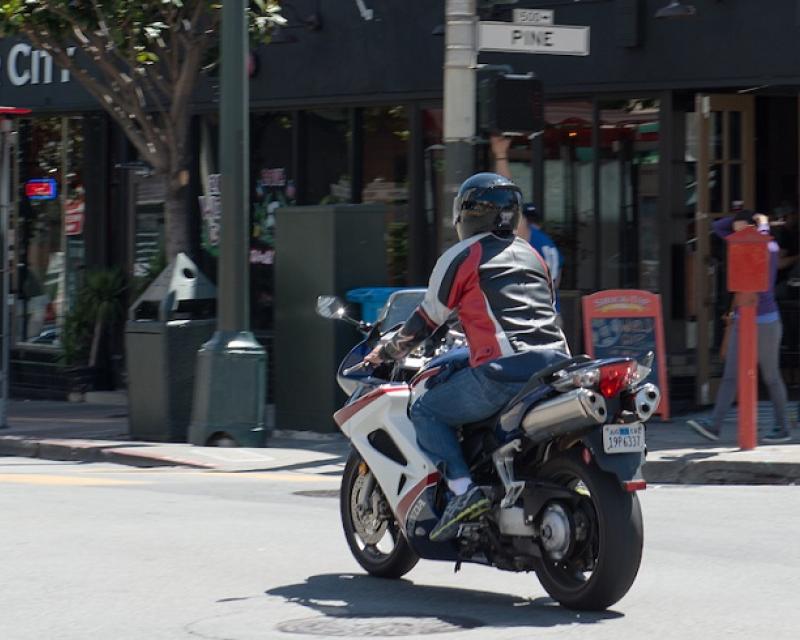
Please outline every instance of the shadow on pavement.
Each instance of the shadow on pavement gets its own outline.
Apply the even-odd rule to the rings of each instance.
[[[417,616],[440,617],[443,621],[462,620],[475,622],[479,626],[506,627],[549,627],[572,624],[592,624],[623,617],[622,613],[613,611],[599,612],[575,612],[562,607],[547,597],[528,599],[518,596],[468,589],[414,584],[408,580],[391,580],[352,574],[323,574],[311,576],[303,583],[277,587],[266,591],[266,595],[283,597],[289,602],[299,604],[331,618],[400,617],[413,617]]]

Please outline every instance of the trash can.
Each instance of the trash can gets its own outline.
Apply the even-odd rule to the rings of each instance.
[[[392,293],[404,289],[397,287],[374,287],[370,288],[360,288],[347,291],[346,295],[346,299],[351,302],[361,303],[361,319],[366,322],[373,323],[378,317],[381,310]]]
[[[128,379],[129,419],[129,432],[132,439],[156,441],[186,441],[191,414],[197,351],[213,336],[216,326],[216,288],[199,270],[189,257],[181,252],[131,306],[125,332]]]

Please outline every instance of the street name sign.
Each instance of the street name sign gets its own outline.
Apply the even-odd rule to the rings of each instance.
[[[554,25],[554,10],[527,9],[513,9],[513,23],[532,25]]]
[[[588,56],[590,31],[589,26],[542,26],[510,23],[506,22],[482,22],[478,26],[478,46],[480,51],[513,52],[558,55]]]

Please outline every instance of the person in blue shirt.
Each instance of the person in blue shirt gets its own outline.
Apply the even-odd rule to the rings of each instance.
[[[564,260],[555,243],[549,235],[542,230],[542,216],[531,202],[523,205],[523,214],[516,232],[518,236],[527,239],[536,251],[541,255],[548,267],[554,287],[556,311],[560,314],[560,304],[558,293]],[[500,134],[493,134],[490,138],[491,147],[495,162],[495,172],[507,178],[512,179],[508,155],[511,139]]]
[[[542,218],[533,203],[528,203],[523,206],[523,214],[527,222],[529,230],[529,242],[544,259],[549,269],[556,291],[558,290],[563,266],[563,257],[552,238],[545,232],[541,228]]]

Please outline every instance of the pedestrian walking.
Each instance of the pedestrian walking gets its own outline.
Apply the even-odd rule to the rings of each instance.
[[[782,443],[790,440],[787,418],[787,391],[780,373],[779,357],[782,334],[782,325],[774,292],[780,250],[776,242],[772,240],[769,244],[770,264],[770,286],[767,291],[757,294],[757,319],[758,361],[761,378],[768,390],[774,410],[775,425],[772,431],[762,438],[765,443]],[[719,440],[723,420],[731,407],[736,396],[738,360],[738,321],[734,319],[733,328],[727,348],[723,378],[717,396],[711,420],[690,420],[686,423],[699,434],[712,441]],[[769,222],[767,216],[743,209],[732,216],[719,219],[712,224],[714,233],[723,238],[750,225],[755,225],[762,234],[769,235]],[[741,296],[752,294],[736,294],[735,307],[744,300]]]

